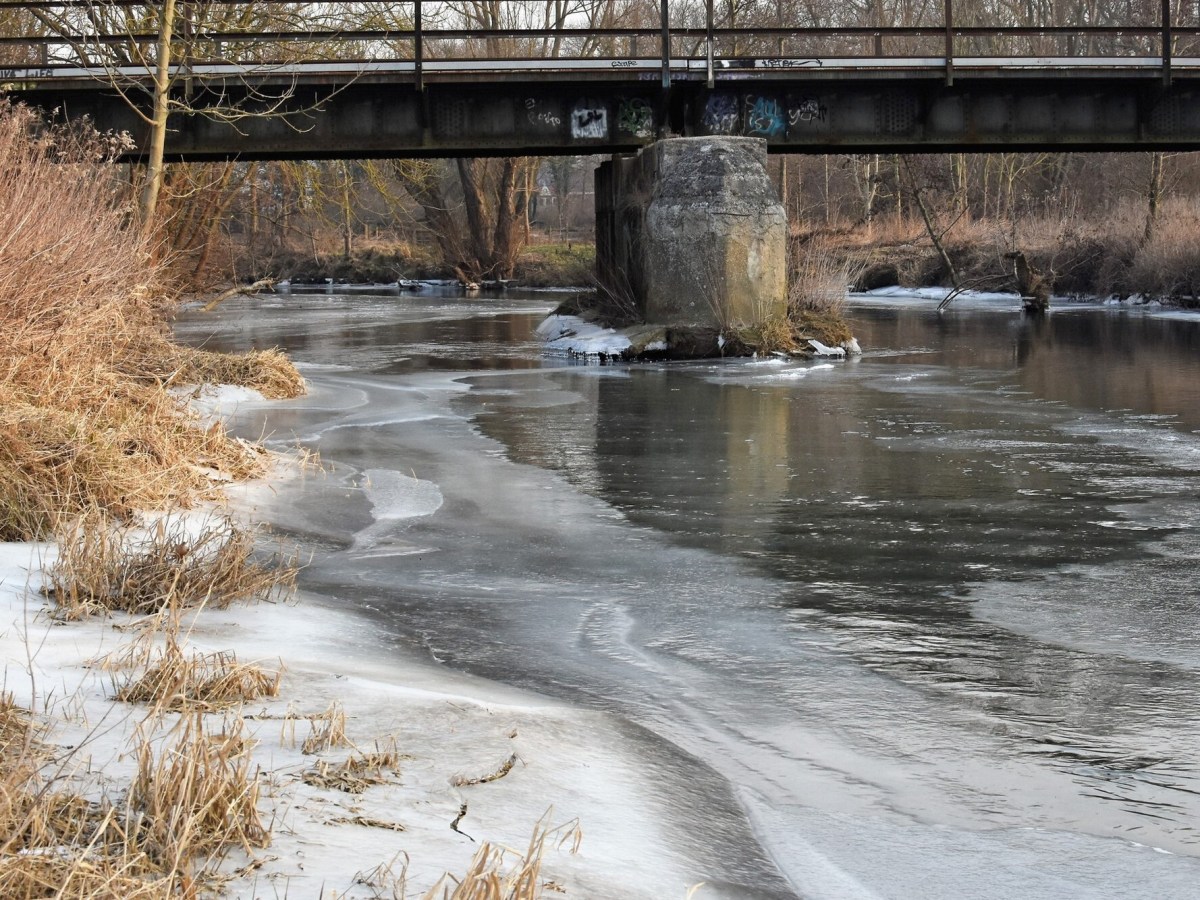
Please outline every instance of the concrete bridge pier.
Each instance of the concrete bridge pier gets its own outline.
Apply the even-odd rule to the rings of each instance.
[[[663,139],[633,155],[619,155],[598,167],[595,177],[597,253],[597,274],[601,285],[633,319],[661,325],[712,328],[725,332],[785,315],[787,286],[786,214],[766,170],[767,145],[763,139],[713,136]]]

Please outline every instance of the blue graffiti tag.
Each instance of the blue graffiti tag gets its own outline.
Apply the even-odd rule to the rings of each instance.
[[[713,134],[732,134],[736,130],[738,122],[738,111],[736,97],[728,94],[711,94],[706,101],[703,121],[704,129]]]
[[[746,133],[752,135],[760,135],[766,137],[773,137],[783,134],[785,127],[785,116],[781,105],[778,100],[761,96],[753,98],[748,97],[746,101],[747,106]]]

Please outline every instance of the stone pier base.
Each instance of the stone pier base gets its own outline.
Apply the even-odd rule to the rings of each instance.
[[[755,325],[786,314],[786,215],[766,170],[766,141],[737,137],[666,138],[634,155],[613,157],[596,171],[597,273],[603,289],[629,308],[630,316],[653,324],[714,328],[722,331]]]

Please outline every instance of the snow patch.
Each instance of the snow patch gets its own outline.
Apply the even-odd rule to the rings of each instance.
[[[835,357],[844,358],[847,352],[844,347],[830,347],[815,339],[809,339],[808,343],[817,356],[828,357]]]
[[[538,326],[535,333],[544,343],[547,351],[578,355],[619,355],[631,346],[629,339],[614,329],[601,326],[576,316],[564,315],[551,315]]]
[[[249,388],[232,385],[204,385],[196,388],[183,388],[175,391],[176,396],[187,398],[187,406],[206,422],[211,422],[233,416],[243,404],[260,405],[267,402],[259,391]]]

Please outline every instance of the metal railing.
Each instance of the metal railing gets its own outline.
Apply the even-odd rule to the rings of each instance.
[[[830,4],[828,14],[787,22],[783,13],[751,21],[731,20],[709,0],[575,0],[568,6],[560,0],[428,0],[298,3],[279,0],[177,0],[174,58],[198,78],[259,71],[396,72],[423,88],[428,77],[507,70],[556,72],[590,70],[654,72],[666,89],[674,77],[705,78],[708,84],[753,70],[913,70],[940,73],[949,83],[959,71],[1081,68],[1154,71],[1168,84],[1176,70],[1200,69],[1200,4],[1162,0],[1141,4],[1142,18],[1117,19],[1137,5],[1112,3],[1111,17],[1101,3],[1090,23],[1063,22],[1075,4],[1051,3],[1039,21],[1002,21],[996,8],[979,0],[942,0],[921,20],[892,25],[883,21],[883,0],[874,0],[861,15],[845,4]],[[130,0],[0,0],[0,79],[38,80],[108,71],[147,72],[153,63],[162,5]]]

